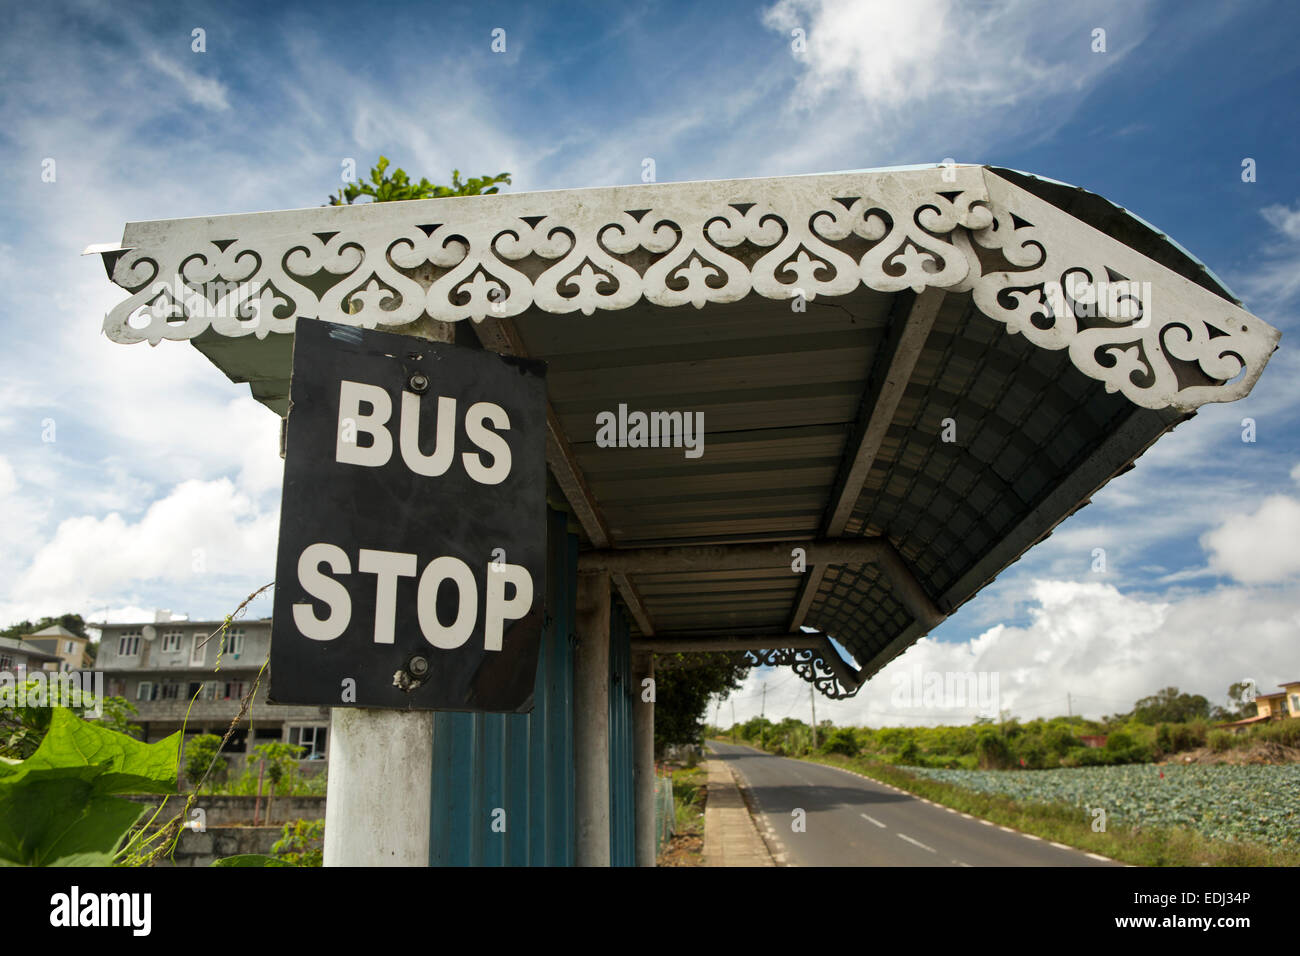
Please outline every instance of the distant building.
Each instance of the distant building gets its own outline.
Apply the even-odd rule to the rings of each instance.
[[[1287,719],[1300,715],[1300,680],[1280,684],[1284,692],[1257,695],[1254,700],[1257,710],[1256,716],[1226,723],[1219,723],[1218,727],[1230,730],[1235,733],[1247,727],[1279,719]]]
[[[60,662],[58,656],[48,652],[42,648],[22,639],[16,638],[0,637],[0,671],[8,672],[19,678],[23,677],[30,672],[58,666]]]
[[[1257,696],[1255,702],[1257,706],[1257,716],[1267,718],[1278,718],[1290,716],[1287,705],[1287,695],[1283,693],[1275,693],[1271,694],[1261,694]]]
[[[45,663],[45,669],[67,672],[84,669],[87,665],[85,649],[89,642],[88,638],[79,636],[59,625],[52,625],[23,637],[24,641],[54,656],[57,660]]]
[[[1283,688],[1287,698],[1289,713],[1292,717],[1300,716],[1300,681],[1293,681],[1283,683],[1279,685]]]
[[[138,707],[139,715],[131,720],[143,728],[145,741],[155,742],[182,728],[184,722],[187,737],[202,733],[224,735],[239,712],[241,699],[251,690],[270,653],[270,619],[236,622],[225,634],[224,645],[220,635],[221,621],[162,620],[149,623],[99,624],[102,633],[95,667],[104,672],[106,694],[124,697]],[[243,754],[262,742],[280,741],[304,747],[301,759],[319,761],[328,759],[329,708],[274,705],[266,701],[269,667],[263,675],[246,717],[227,744],[227,753]]]

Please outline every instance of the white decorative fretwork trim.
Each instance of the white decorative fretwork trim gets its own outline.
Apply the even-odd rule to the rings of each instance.
[[[132,294],[104,318],[105,334],[119,343],[190,339],[208,331],[232,337],[291,333],[297,317],[318,318],[370,328],[404,326],[425,316],[444,321],[517,316],[532,308],[555,314],[625,309],[642,300],[669,307],[735,302],[752,293],[775,299],[844,295],[862,286],[881,292],[935,288],[971,293],[981,311],[1044,349],[1067,349],[1075,367],[1141,406],[1186,408],[1245,396],[1276,345],[1279,333],[1248,313],[978,166],[511,194],[129,224],[120,249],[107,252],[114,281]]]

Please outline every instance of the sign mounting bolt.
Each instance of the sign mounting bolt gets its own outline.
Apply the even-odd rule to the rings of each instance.
[[[429,379],[424,373],[415,372],[409,376],[408,383],[410,390],[418,394],[424,393],[429,388]]]
[[[411,658],[407,665],[407,670],[410,675],[417,679],[423,679],[429,673],[429,662],[424,656],[416,655]]]

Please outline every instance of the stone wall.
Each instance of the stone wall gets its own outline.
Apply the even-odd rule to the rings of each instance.
[[[251,824],[254,816],[256,796],[206,795],[197,798],[191,812],[191,820],[194,809],[203,809],[206,823],[208,829],[236,824]],[[261,802],[259,824],[276,824],[277,835],[283,823],[300,819],[325,819],[325,796],[288,796],[275,798],[270,807],[270,818],[267,814],[267,799],[264,795]],[[163,811],[158,818],[160,822],[181,811],[184,806],[187,794],[165,797]],[[152,795],[133,795],[126,799],[156,807],[160,798]]]
[[[182,833],[174,855],[174,861],[160,860],[159,866],[185,866],[204,867],[211,866],[216,859],[245,854],[261,854],[270,855],[272,846],[282,835],[282,826],[236,827],[209,826],[207,830],[201,833],[189,831]]]

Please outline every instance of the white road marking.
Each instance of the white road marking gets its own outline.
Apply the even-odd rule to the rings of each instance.
[[[1021,835],[1029,839],[1037,841],[1041,841],[1042,838],[1032,834],[1026,833],[1022,833]]]
[[[859,814],[866,820],[880,828],[887,828],[885,824],[879,821],[865,813]]]
[[[1013,833],[1018,832],[1013,829],[1009,827],[1005,826],[999,826],[1000,829],[1004,831],[1009,833]]]
[[[904,834],[899,833],[898,836],[902,839],[922,849],[932,853],[938,852],[932,848]]]
[[[956,866],[967,868],[971,868],[971,865],[957,860],[952,861]]]
[[[1101,855],[1089,852],[1084,855],[1100,861],[1110,862],[1109,858],[1107,858]]]
[[[1073,849],[1065,845],[1054,841],[1049,841],[1051,846],[1061,849],[1066,850]]]
[[[994,825],[991,821],[982,819],[978,822],[980,822],[984,825],[994,826]]]

